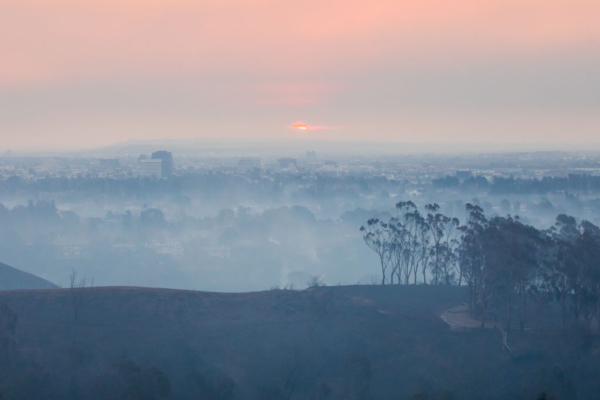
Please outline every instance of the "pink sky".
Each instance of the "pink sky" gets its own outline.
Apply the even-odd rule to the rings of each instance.
[[[287,128],[297,120],[316,126],[336,126],[340,129],[311,131],[312,138],[396,141],[596,141],[600,120],[600,1],[596,0],[372,0],[199,0],[0,0],[0,134],[4,148],[24,149],[93,147],[130,139],[213,137],[242,138],[288,138],[298,133]]]

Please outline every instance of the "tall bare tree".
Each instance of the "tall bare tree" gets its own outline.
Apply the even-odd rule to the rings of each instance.
[[[378,219],[370,219],[367,223],[367,229],[363,225],[360,229],[364,240],[368,247],[372,249],[376,253],[379,258],[382,277],[381,285],[385,285],[387,281],[387,272],[393,253],[393,248],[391,238],[392,234],[388,224],[383,222]]]

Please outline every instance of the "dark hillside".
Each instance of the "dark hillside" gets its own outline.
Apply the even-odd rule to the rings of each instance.
[[[230,294],[120,287],[2,292],[0,299],[19,315],[15,335],[17,352],[24,365],[34,363],[41,377],[32,380],[43,387],[46,398],[106,398],[106,372],[131,361],[142,368],[157,367],[170,378],[170,399],[405,399],[409,398],[452,399],[533,399],[545,389],[558,399],[593,399],[600,390],[600,380],[594,378],[600,369],[600,356],[588,342],[586,347],[578,334],[545,334],[511,331],[507,337],[513,353],[502,349],[502,334],[495,329],[454,331],[440,318],[442,311],[465,302],[466,288],[438,286],[346,286],[342,287],[321,287],[303,291],[276,290],[264,292]],[[18,398],[18,389],[9,386],[7,398]]]
[[[56,288],[56,285],[39,277],[17,269],[2,263],[0,263],[0,290],[38,289],[49,289]]]

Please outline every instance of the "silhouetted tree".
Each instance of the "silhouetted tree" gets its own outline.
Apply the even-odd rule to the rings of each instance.
[[[85,277],[78,279],[77,276],[78,275],[77,271],[73,269],[69,277],[70,283],[70,293],[71,301],[74,313],[76,323],[79,319],[79,312],[83,304],[84,300],[84,289],[87,283]]]
[[[385,223],[377,219],[370,219],[367,223],[367,229],[363,225],[360,229],[364,240],[368,247],[372,249],[376,253],[379,258],[382,277],[381,285],[385,285],[387,281],[387,270],[391,260],[393,247],[390,238],[391,233],[388,224]]]

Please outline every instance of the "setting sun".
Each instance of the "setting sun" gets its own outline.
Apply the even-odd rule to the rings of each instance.
[[[307,130],[308,129],[307,125],[298,123],[292,126],[293,129],[303,130]]]

